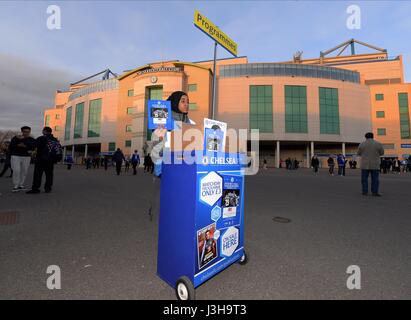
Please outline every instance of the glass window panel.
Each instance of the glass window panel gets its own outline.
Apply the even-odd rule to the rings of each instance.
[[[74,130],[74,137],[75,139],[80,138],[82,138],[83,129],[84,109],[84,103],[80,103],[76,105],[75,117]]]
[[[90,100],[89,109],[88,130],[88,137],[99,137],[100,135],[101,123],[101,106],[102,100],[100,99]]]
[[[386,135],[386,129],[384,128],[377,128],[377,135]]]
[[[65,133],[65,140],[69,140],[70,138],[71,121],[72,111],[72,107],[68,107],[66,110],[66,116]]]
[[[189,84],[188,86],[188,90],[189,92],[193,92],[197,91],[197,84]]]
[[[109,152],[114,152],[116,149],[116,143],[114,142],[110,142],[109,145]]]

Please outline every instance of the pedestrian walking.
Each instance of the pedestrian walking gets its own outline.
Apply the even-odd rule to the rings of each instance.
[[[125,172],[128,172],[130,167],[130,162],[131,160],[130,159],[126,159],[125,162]]]
[[[404,158],[401,162],[401,169],[403,173],[407,172],[408,166],[408,160]]]
[[[71,155],[67,155],[64,161],[67,167],[67,170],[71,170],[72,166],[74,162],[72,157]]]
[[[399,159],[397,158],[394,159],[393,167],[393,171],[398,174],[400,174],[401,170],[401,163]]]
[[[296,158],[295,160],[294,158],[293,165],[294,170],[297,170],[299,167],[299,162]]]
[[[314,155],[311,160],[311,166],[316,174],[318,173],[319,164],[320,164],[319,160],[316,155]]]
[[[103,160],[104,164],[104,168],[106,172],[108,168],[108,157],[106,156],[105,155]]]
[[[49,194],[52,190],[54,174],[54,164],[62,160],[62,148],[60,142],[52,134],[52,129],[47,126],[43,128],[43,135],[36,139],[36,156],[34,172],[33,177],[33,182],[31,190],[26,193],[31,194],[36,194],[40,193],[40,189],[42,180],[43,172],[46,178],[44,187],[44,191]]]
[[[155,169],[155,163],[154,163],[150,154],[149,152],[148,157],[149,155],[148,164],[148,173],[149,171],[152,175]]]
[[[266,170],[267,170],[267,161],[264,157],[263,162],[263,169]]]
[[[343,154],[339,154],[337,157],[338,171],[338,175],[341,176],[345,176],[345,172],[346,160],[344,155]]]
[[[86,170],[89,170],[91,167],[92,163],[92,159],[89,157],[87,157],[85,163],[86,161]]]
[[[117,176],[118,175],[120,175],[123,162],[124,161],[126,161],[125,157],[123,153],[120,148],[117,148],[117,149],[113,155],[113,157],[112,158],[115,163]]]
[[[329,169],[329,174],[333,176],[334,174],[335,161],[334,161],[333,157],[330,156],[327,160],[327,162]]]
[[[362,193],[364,196],[368,195],[368,178],[371,174],[371,191],[373,196],[382,196],[379,192],[379,172],[380,158],[384,153],[384,149],[381,143],[374,140],[374,136],[372,132],[370,132],[365,134],[366,141],[361,143],[358,149],[358,154],[361,158],[361,171]]]
[[[393,165],[392,159],[388,158],[387,160],[386,158],[386,163],[387,171],[388,173],[392,172],[392,163]]]
[[[133,170],[133,175],[136,175],[137,173],[137,168],[140,164],[140,157],[138,151],[139,150],[135,150],[132,156],[131,161],[132,166]]]
[[[151,159],[149,154],[147,154],[144,158],[144,164],[143,162],[144,168],[144,172],[149,172],[150,163]]]

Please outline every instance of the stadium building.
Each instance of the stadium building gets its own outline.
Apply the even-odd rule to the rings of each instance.
[[[286,158],[295,158],[307,167],[312,154],[316,154],[324,161],[331,154],[345,154],[348,158],[354,157],[359,143],[364,140],[364,132],[373,131],[376,139],[383,143],[387,156],[401,158],[410,154],[411,147],[409,99],[411,84],[404,81],[402,56],[389,57],[386,50],[352,39],[329,50],[320,52],[320,57],[313,59],[303,59],[301,53],[297,53],[292,60],[283,62],[249,63],[247,57],[241,57],[217,60],[216,109],[216,119],[228,123],[229,129],[260,129],[260,157],[265,157],[271,166],[279,167]],[[71,152],[78,162],[88,155],[109,154],[119,147],[127,155],[149,143],[151,135],[147,128],[147,99],[166,99],[173,91],[182,90],[188,93],[190,101],[190,118],[198,123],[211,115],[212,71],[212,61],[182,62],[177,60],[151,63],[119,75],[107,70],[72,84],[67,91],[56,91],[55,106],[44,111],[44,124],[51,126],[65,148],[65,153]],[[355,54],[355,45],[363,45],[374,52],[366,54]],[[102,80],[94,80],[102,74]],[[348,50],[349,55],[341,55]]]

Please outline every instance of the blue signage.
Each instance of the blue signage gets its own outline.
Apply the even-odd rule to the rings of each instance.
[[[401,148],[411,148],[411,144],[401,144]]]
[[[173,121],[171,109],[171,101],[155,100],[148,100],[148,129],[153,130],[157,129],[159,127],[163,127],[169,130],[173,130]]]

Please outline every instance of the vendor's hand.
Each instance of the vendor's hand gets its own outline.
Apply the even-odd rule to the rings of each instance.
[[[161,140],[163,140],[165,135],[166,135],[167,131],[167,129],[163,127],[159,127],[152,133],[156,136]]]

